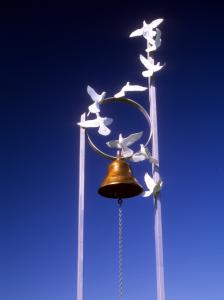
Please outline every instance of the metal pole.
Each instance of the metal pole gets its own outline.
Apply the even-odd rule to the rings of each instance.
[[[154,226],[155,242],[156,264],[156,268],[157,290],[157,300],[165,300],[165,294],[164,275],[163,252],[162,224],[161,205],[160,196],[159,194],[154,197]],[[159,161],[158,141],[157,118],[156,94],[154,81],[152,81],[149,87],[150,105],[150,115],[152,126],[152,156]],[[158,167],[152,164],[152,171],[154,182],[158,182],[160,178]]]
[[[84,129],[80,127],[80,143],[79,164],[79,187],[78,208],[78,243],[77,264],[77,300],[83,300],[83,264],[84,258],[83,260],[84,252],[84,195],[85,173],[85,129]],[[81,122],[86,120],[85,119],[86,116],[85,113],[81,115]]]

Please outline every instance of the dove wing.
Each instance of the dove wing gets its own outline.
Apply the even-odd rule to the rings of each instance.
[[[154,188],[155,188],[156,184],[151,176],[147,173],[145,173],[144,178],[146,184],[149,190],[153,192]]]
[[[138,85],[130,85],[126,87],[125,90],[126,91],[143,91],[147,90],[147,87],[145,87]]]
[[[134,162],[138,162],[143,161],[147,158],[140,152],[136,152],[132,157],[131,160]]]
[[[130,148],[126,147],[122,147],[121,155],[124,157],[131,157],[133,154],[133,152]]]
[[[99,127],[100,125],[99,119],[97,118],[93,120],[88,120],[81,122],[77,123],[80,127],[85,128],[92,128]]]
[[[157,50],[161,45],[161,38],[157,38],[159,39],[156,39],[155,44],[156,49],[154,50]]]
[[[124,92],[123,87],[119,92],[114,95],[115,98],[119,98],[124,96],[125,95]]]
[[[111,118],[106,118],[108,117],[101,118],[100,116],[100,119],[99,124],[100,122],[98,133],[105,136],[110,134],[111,130],[106,126],[109,125],[113,122],[113,119]]]
[[[158,63],[153,66],[153,68],[154,72],[158,71],[164,67],[164,65],[160,65],[159,61]]]
[[[89,111],[92,113],[96,113],[100,112],[99,105],[97,102],[94,102],[93,104],[88,107]]]
[[[106,143],[108,147],[113,148],[121,149],[121,147],[118,140],[112,140]]]
[[[150,152],[148,148],[146,147],[144,147],[145,154],[147,155],[147,159],[148,158],[150,162],[158,166],[159,164],[158,160],[153,157]]]
[[[140,60],[144,66],[148,69],[151,68],[151,64],[148,59],[147,59],[142,55],[140,53]]]
[[[159,39],[157,40],[161,39],[161,30],[157,28],[156,29],[156,36],[155,40],[156,40]]]
[[[143,28],[139,29],[138,29],[132,32],[129,36],[129,37],[133,37],[140,36],[143,34]]]
[[[100,94],[99,96],[98,103],[101,104],[104,99],[106,95],[106,92],[102,92],[101,96]]]
[[[125,146],[129,146],[136,142],[138,140],[142,137],[143,132],[140,132],[132,134],[127,137],[123,139],[123,143]]]
[[[96,93],[94,89],[92,87],[88,86],[87,87],[87,91],[90,96],[91,97],[93,101],[98,102],[100,97],[100,95]]]
[[[144,197],[150,197],[148,196],[152,195],[153,191],[145,191],[141,194],[143,198]]]
[[[103,121],[104,125],[108,126],[109,125],[113,122],[113,119],[111,118],[106,117],[102,119],[104,120]]]
[[[98,133],[104,136],[106,136],[110,134],[111,130],[103,123],[101,123],[98,130]]]
[[[155,28],[163,22],[163,20],[161,17],[160,19],[156,19],[151,22],[150,25],[151,28]]]

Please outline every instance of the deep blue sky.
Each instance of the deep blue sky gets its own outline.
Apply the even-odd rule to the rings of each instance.
[[[76,291],[77,217],[79,128],[75,125],[91,101],[85,91],[88,83],[100,92],[106,90],[110,97],[127,81],[144,85],[146,81],[141,75],[142,68],[137,56],[145,51],[144,39],[128,39],[130,32],[141,26],[143,20],[149,21],[162,16],[166,21],[161,25],[163,42],[156,59],[166,63],[166,67],[156,76],[161,175],[164,180],[162,196],[165,272],[167,300],[224,300],[224,241],[223,234],[224,222],[223,179],[224,175],[223,68],[223,7],[217,3],[167,3],[146,1],[126,2],[84,3],[48,1],[36,3],[9,3],[0,7],[0,112],[1,130],[0,149],[0,298],[4,300],[74,300]],[[108,162],[99,157],[87,146],[86,159],[87,184],[86,191],[85,245],[85,300],[117,300],[117,203],[97,196],[97,190],[105,174]],[[126,300],[138,300],[155,299],[155,263],[152,200],[137,197],[124,203],[124,291]],[[127,118],[119,124],[132,132],[139,126],[134,118]],[[140,166],[132,166],[136,176],[143,185],[142,177],[147,163]],[[136,94],[128,95],[147,107],[147,92],[138,99]]]

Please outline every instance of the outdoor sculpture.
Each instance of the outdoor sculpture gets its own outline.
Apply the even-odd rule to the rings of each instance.
[[[147,90],[147,87],[145,87],[138,85],[130,85],[130,82],[127,82],[125,86],[123,86],[121,90],[113,96],[116,98],[123,97],[124,97],[126,92],[135,91],[143,91]]]
[[[102,94],[97,94],[93,88],[89,86],[87,86],[87,91],[90,96],[94,102],[93,104],[88,107],[88,109],[89,111],[87,115],[89,115],[91,113],[95,113],[95,114],[100,112],[100,105],[104,99],[105,98],[106,92],[102,92]]]
[[[152,52],[158,49],[161,45],[161,32],[158,28],[154,29],[156,30],[156,35],[155,39],[151,39],[149,45],[146,50],[146,52]]]
[[[137,152],[132,155],[131,160],[131,161],[136,162],[145,161],[143,160],[148,160],[149,162],[154,164],[158,166],[159,165],[158,160],[153,157],[152,156],[148,148],[146,147],[142,144],[140,144],[140,151]]]
[[[132,156],[134,152],[128,147],[137,141],[142,137],[143,132],[138,132],[140,133],[136,133],[132,134],[125,138],[123,138],[122,134],[119,134],[119,139],[117,140],[113,140],[106,143],[108,147],[119,149],[121,149],[121,151],[120,155],[125,158],[127,157],[131,157]]]
[[[159,62],[156,64],[154,64],[154,60],[153,59],[149,57],[148,59],[146,58],[142,55],[140,55],[140,60],[143,65],[144,65],[147,70],[148,71],[143,71],[142,73],[143,77],[152,77],[153,73],[158,71],[162,69],[163,68],[163,64],[162,67]]]
[[[99,127],[98,132],[100,134],[105,136],[110,134],[111,130],[106,126],[110,125],[113,121],[113,119],[111,118],[104,117],[100,117],[99,113],[96,113],[96,118],[92,120],[88,120],[81,122],[79,122],[76,124],[83,128],[95,128]]]
[[[141,63],[148,69],[142,72],[143,77],[147,77],[151,78],[155,72],[159,71],[164,67],[159,62],[154,65],[154,59],[149,56],[149,53],[156,50],[161,44],[161,31],[156,27],[164,21],[160,18],[155,20],[148,24],[143,20],[143,27],[132,32],[129,37],[143,36],[147,41],[147,47],[146,52],[148,52],[148,56],[147,58],[140,54],[140,59]],[[134,162],[139,162],[143,161],[147,159],[151,163],[157,166],[159,165],[158,160],[152,156],[148,148],[141,144],[140,145],[140,151],[134,153],[128,146],[139,140],[144,132],[139,133],[134,133],[125,138],[124,139],[120,132],[118,140],[111,140],[106,143],[109,147],[121,150],[120,155],[125,158],[130,158],[128,159]],[[88,108],[88,112],[87,117],[91,113],[96,115],[96,119],[86,120],[77,124],[83,128],[98,128],[98,133],[105,136],[109,135],[112,131],[107,127],[113,122],[113,118],[103,117],[100,116],[100,106],[105,100],[106,91],[99,94],[91,87],[87,85],[87,91],[89,95],[94,102]],[[146,91],[148,88],[140,85],[132,85],[128,81],[121,89],[119,92],[114,95],[115,98],[119,98],[124,97],[126,92],[136,91]]]
[[[133,37],[142,36],[150,42],[152,43],[154,42],[153,38],[156,34],[156,30],[153,29],[156,29],[163,21],[163,19],[159,18],[161,19],[157,19],[148,24],[144,21],[143,22],[143,27],[132,32],[129,36],[129,37]]]
[[[157,289],[157,300],[165,300],[165,294],[163,264],[162,230],[161,219],[161,208],[159,195],[163,184],[159,174],[158,140],[157,131],[157,123],[156,104],[155,87],[152,80],[153,75],[164,67],[160,62],[155,63],[151,53],[156,51],[161,46],[161,31],[157,28],[164,20],[160,18],[155,20],[148,24],[143,20],[143,27],[133,31],[130,35],[131,39],[133,37],[143,36],[146,41],[146,46],[147,58],[142,55],[139,56],[141,62],[146,69],[142,73],[143,77],[148,77],[148,83],[150,110],[149,115],[146,111],[139,103],[125,97],[127,92],[147,91],[146,87],[139,85],[131,85],[129,81],[112,98],[105,98],[106,93],[97,94],[94,89],[88,86],[87,91],[94,103],[89,106],[87,117],[91,113],[96,115],[96,119],[85,119],[85,113],[78,125],[82,128],[86,129],[91,128],[98,128],[98,133],[105,136],[109,135],[111,131],[108,127],[114,120],[110,118],[100,116],[101,111],[100,108],[105,102],[110,103],[114,101],[120,101],[131,105],[141,111],[151,126],[148,141],[144,144],[140,144],[140,150],[136,152],[129,148],[132,144],[138,141],[142,136],[144,132],[133,133],[124,138],[120,132],[118,139],[106,142],[107,146],[118,150],[116,156],[110,156],[98,149],[92,141],[87,132],[87,137],[90,145],[95,151],[112,161],[108,169],[108,173],[98,191],[102,195],[109,198],[117,198],[119,206],[119,299],[122,300],[122,210],[121,206],[122,202],[122,198],[129,198],[140,194],[145,197],[153,196],[155,213],[155,237],[156,259]],[[79,211],[80,221],[79,241],[80,249],[78,253],[77,300],[82,300],[83,274],[83,220],[82,215],[84,210],[82,206]],[[147,189],[142,192],[142,188],[132,174],[131,170],[126,160],[137,163],[147,160],[152,166],[152,178],[147,171],[144,175],[144,179]],[[83,202],[84,186],[84,182],[80,180],[80,185],[82,189],[80,193],[80,198]],[[151,143],[152,154],[147,146]]]
[[[144,178],[146,185],[148,189],[149,190],[144,191],[142,195],[144,197],[148,197],[153,194],[154,195],[156,195],[161,189],[163,183],[161,179],[156,183],[151,176],[147,173],[145,173]]]

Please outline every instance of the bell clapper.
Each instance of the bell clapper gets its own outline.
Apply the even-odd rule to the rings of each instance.
[[[120,197],[118,200],[118,206],[119,204],[118,211],[118,261],[118,278],[119,296],[119,300],[122,300],[123,298],[123,226],[122,209],[122,205],[123,201]]]
[[[118,200],[118,204],[121,208],[122,202],[123,204],[123,199],[121,198],[119,198]]]

